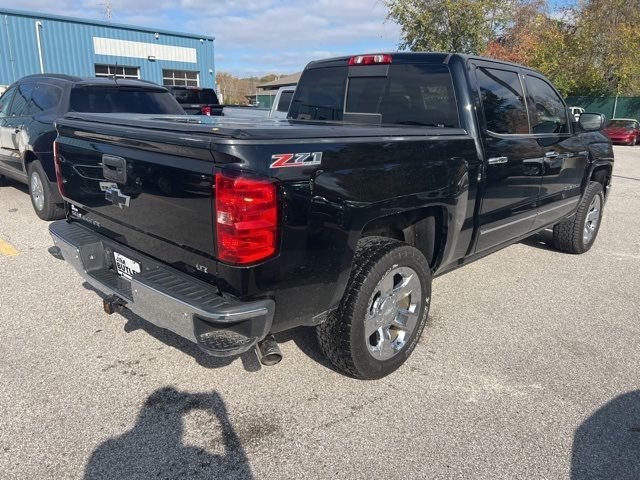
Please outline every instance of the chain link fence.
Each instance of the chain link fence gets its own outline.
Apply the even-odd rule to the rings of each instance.
[[[575,96],[569,96],[566,101],[569,107],[580,107],[584,108],[586,112],[593,113],[600,113],[605,115],[607,119],[616,118],[627,118],[640,119],[640,97],[627,97],[623,96],[613,97],[597,97]]]

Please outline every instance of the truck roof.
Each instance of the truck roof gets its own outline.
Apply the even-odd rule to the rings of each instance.
[[[473,60],[481,60],[530,70],[540,74],[538,70],[516,63],[476,55],[456,53],[434,52],[374,52],[377,54],[387,54],[392,56],[394,64],[416,63],[420,62],[437,64],[448,63],[452,57],[457,57],[464,61]],[[312,68],[330,66],[344,66],[353,55],[349,55],[319,60],[311,62],[307,65],[307,68]],[[358,55],[371,55],[370,54],[355,54]]]
[[[63,74],[46,73],[44,74],[36,74],[28,75],[19,79],[15,83],[35,81],[52,81],[56,83],[68,83],[78,87],[91,86],[108,86],[135,87],[165,91],[167,90],[166,87],[162,86],[150,81],[137,79],[117,79],[117,84],[113,77],[81,77]]]

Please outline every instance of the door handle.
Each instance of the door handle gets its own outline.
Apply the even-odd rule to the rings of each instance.
[[[550,159],[558,157],[559,155],[557,152],[553,151],[549,151],[545,153],[545,157]]]
[[[102,155],[102,164],[103,176],[105,180],[110,180],[119,183],[125,184],[127,181],[127,167],[126,160],[121,157],[105,154]]]
[[[501,157],[493,157],[488,159],[487,162],[489,165],[493,165],[504,164],[508,162],[508,157],[504,156],[499,156]]]

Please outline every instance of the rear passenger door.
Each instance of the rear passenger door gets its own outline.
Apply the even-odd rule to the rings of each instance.
[[[9,111],[8,116],[2,119],[2,123],[0,127],[0,152],[4,167],[16,171],[23,172],[21,150],[26,144],[25,134],[23,130],[24,124],[27,119],[26,115],[28,106],[34,86],[32,83],[22,83],[18,87]]]
[[[484,154],[484,168],[483,191],[479,218],[480,230],[475,251],[481,252],[530,232],[533,228],[537,212],[537,205],[542,181],[543,151],[536,139],[531,134],[521,72],[517,67],[489,62],[473,61],[472,66],[476,80],[479,99],[479,116]]]
[[[3,138],[5,135],[9,136],[9,129],[7,129],[5,134],[5,127],[10,116],[10,109],[13,98],[17,90],[17,87],[11,87],[0,96],[0,169],[4,169],[7,168],[8,152],[7,155],[2,147],[3,142]],[[8,144],[10,140],[8,137],[7,142]]]
[[[585,176],[588,154],[579,137],[573,134],[567,107],[559,94],[544,77],[528,72],[524,77],[525,81],[532,134],[543,150],[544,159],[543,180],[540,194],[538,215],[534,228],[542,227],[557,220],[575,209],[581,194],[581,186]]]

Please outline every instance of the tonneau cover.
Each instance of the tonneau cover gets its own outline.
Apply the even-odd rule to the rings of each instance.
[[[394,126],[353,124],[338,122],[319,122],[266,118],[251,119],[247,118],[204,116],[173,116],[130,114],[96,114],[71,112],[65,115],[60,123],[77,120],[93,122],[109,125],[123,126],[153,130],[184,132],[192,134],[209,134],[213,136],[237,139],[274,140],[321,138],[368,137],[446,136],[467,134],[466,130],[458,128],[442,128],[418,126]]]

